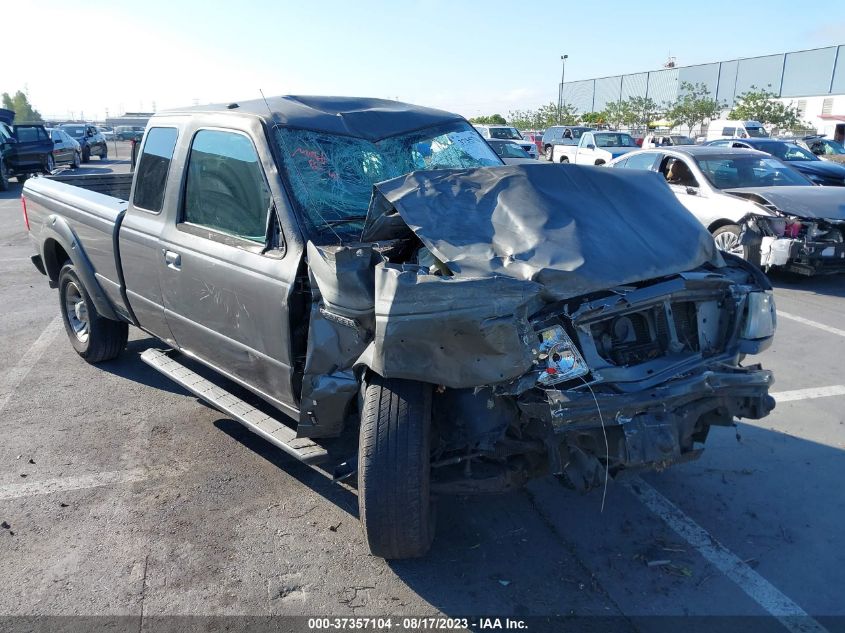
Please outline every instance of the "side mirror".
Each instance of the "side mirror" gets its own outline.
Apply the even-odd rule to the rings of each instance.
[[[9,137],[5,142],[11,145],[19,143],[17,139],[13,137]]]
[[[686,193],[690,195],[697,195],[698,193],[698,189],[696,188],[691,186],[687,186],[686,189]]]
[[[587,149],[594,150],[596,149],[596,146],[594,144],[590,143],[591,144],[587,144],[586,147]]]

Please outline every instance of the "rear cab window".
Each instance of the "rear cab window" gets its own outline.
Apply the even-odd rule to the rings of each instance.
[[[138,208],[158,214],[162,208],[168,174],[178,135],[177,129],[169,127],[155,127],[150,129],[140,155],[135,179],[136,183],[133,198],[133,205]]]

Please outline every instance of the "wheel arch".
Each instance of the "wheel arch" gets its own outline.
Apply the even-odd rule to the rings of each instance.
[[[716,220],[709,225],[707,229],[711,234],[720,228],[731,225],[738,225],[738,223],[729,219],[725,218],[720,219]]]
[[[39,238],[41,242],[41,254],[51,287],[56,287],[62,266],[68,261],[73,264],[80,279],[85,286],[99,314],[106,318],[117,321],[121,320],[115,312],[110,302],[96,278],[94,269],[75,234],[65,219],[55,215],[49,215],[42,227]]]

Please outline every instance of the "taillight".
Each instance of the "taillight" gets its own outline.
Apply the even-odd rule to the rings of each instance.
[[[25,225],[27,231],[29,231],[30,227],[27,210],[26,200],[24,196],[21,196],[21,200],[22,206]]]

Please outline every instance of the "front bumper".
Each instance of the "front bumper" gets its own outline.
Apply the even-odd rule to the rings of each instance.
[[[611,472],[635,468],[661,468],[673,463],[697,457],[700,452],[693,444],[703,442],[710,425],[731,425],[735,418],[760,419],[775,407],[775,400],[767,393],[773,382],[773,373],[758,366],[740,367],[717,363],[696,372],[647,390],[630,393],[592,393],[587,389],[563,391],[547,389],[545,402],[518,402],[519,406],[528,416],[544,421],[549,429],[548,445],[557,447],[556,454],[550,455],[551,469],[558,474],[564,474],[580,488],[591,488],[603,480],[604,467],[599,461],[605,462]]]
[[[823,242],[800,242],[796,240],[788,240],[794,242],[790,248],[790,257],[784,267],[785,270],[808,276],[823,274],[832,274],[845,272],[845,243]]]

